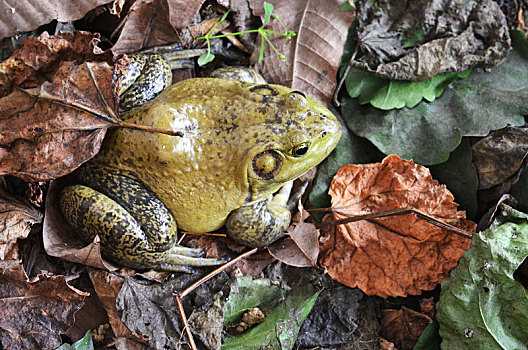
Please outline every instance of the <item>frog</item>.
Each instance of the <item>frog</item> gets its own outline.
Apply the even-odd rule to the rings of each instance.
[[[225,226],[228,236],[237,242],[252,247],[265,247],[281,237],[291,222],[291,214],[287,207],[293,181],[324,160],[336,146],[341,134],[341,127],[335,116],[324,106],[301,92],[280,85],[210,77],[193,78],[170,84],[170,71],[161,56],[137,64],[123,80],[120,108],[123,121],[178,132],[180,136],[125,128],[116,128],[109,130],[97,155],[76,171],[76,184],[65,187],[60,194],[60,207],[67,222],[89,243],[98,235],[102,254],[110,260],[131,268],[186,272],[193,272],[195,267],[217,265],[226,261],[221,258],[204,258],[202,249],[182,246],[178,242],[178,230],[190,232],[213,232]]]

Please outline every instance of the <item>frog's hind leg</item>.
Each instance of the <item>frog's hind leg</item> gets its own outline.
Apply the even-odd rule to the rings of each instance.
[[[185,265],[202,266],[223,264],[223,260],[201,258],[204,250],[184,247],[177,245],[177,225],[171,213],[139,180],[116,172],[112,173],[93,167],[84,167],[79,177],[88,186],[76,185],[65,188],[61,195],[61,208],[67,221],[82,234],[87,241],[91,241],[97,235],[100,239],[102,253],[110,259],[135,268],[156,268],[165,270],[190,272],[191,268]]]

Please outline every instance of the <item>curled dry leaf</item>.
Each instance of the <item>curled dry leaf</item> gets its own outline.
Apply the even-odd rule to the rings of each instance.
[[[355,222],[337,226],[326,232],[322,240],[320,264],[325,267],[332,278],[351,287],[358,287],[367,294],[375,294],[382,297],[418,294],[425,290],[431,290],[440,282],[448,278],[449,271],[457,265],[457,261],[468,248],[471,240],[454,234],[417,218],[414,214],[410,214]],[[413,207],[422,211],[445,223],[473,232],[476,225],[465,218],[465,212],[458,211],[452,195],[444,186],[433,180],[427,168],[393,155],[387,157],[380,163],[361,165],[346,165],[339,169],[331,184],[329,193],[332,197],[332,207],[348,215],[358,215],[405,207]],[[347,216],[334,214],[334,219],[341,219]]]
[[[432,319],[426,315],[403,306],[402,309],[386,309],[382,310],[381,327],[381,335],[393,343],[397,349],[408,350],[413,349],[414,346],[425,327],[432,322]]]
[[[79,34],[79,36],[61,35],[51,38],[44,34],[40,39],[33,39],[19,51],[15,51],[12,57],[0,66],[1,91],[8,92],[15,86],[21,87],[0,99],[0,108],[3,112],[0,118],[0,173],[14,175],[28,181],[44,181],[62,176],[72,171],[97,153],[107,128],[117,122],[117,92],[119,85],[112,82],[113,68],[104,61],[77,63],[74,59],[94,59],[93,47],[85,47],[84,58],[78,46],[82,43],[93,43],[94,38]],[[41,63],[34,70],[30,63],[35,61]],[[102,54],[99,60],[108,60]],[[12,77],[6,78],[8,73],[14,73]]]
[[[78,0],[74,1],[52,0],[45,1],[35,0],[25,0],[10,2],[4,1],[0,2],[0,23],[3,23],[0,27],[0,39],[12,36],[20,32],[28,32],[54,20],[61,22],[69,22],[80,19],[91,10],[99,6],[114,1],[112,0]]]
[[[302,267],[310,267],[315,266],[319,252],[319,243],[318,245],[319,230],[311,223],[299,222],[288,230],[289,237],[280,240],[268,246],[268,250],[272,256],[284,263],[291,266]]]
[[[25,203],[11,196],[0,187],[0,260],[15,259],[19,259],[19,254],[16,243],[18,238],[26,238],[31,230],[32,225],[42,221],[42,214],[27,202]]]
[[[472,147],[473,161],[477,169],[479,180],[479,189],[484,189],[505,183],[512,183],[518,181],[518,173],[528,153],[528,129],[520,127],[511,127],[509,126],[504,129],[493,131],[486,137],[475,143]]]
[[[334,0],[314,0],[288,1],[270,0],[275,8],[273,13],[278,15],[287,28],[296,32],[296,36],[288,40],[281,36],[271,36],[270,40],[280,53],[286,55],[286,60],[281,60],[269,45],[265,45],[262,72],[267,81],[288,86],[293,89],[301,91],[322,103],[328,104],[335,88],[337,71],[349,28],[354,18],[354,13],[350,11],[340,11],[339,6],[346,1]],[[263,0],[249,0],[250,5],[256,15],[264,16]],[[267,27],[279,31],[285,31],[277,20],[272,20]],[[258,50],[261,45],[257,45]]]
[[[29,283],[19,262],[11,260],[1,260],[0,265],[0,281],[2,281],[2,288],[0,288],[0,308],[2,312],[0,319],[0,336],[2,347],[6,349],[54,349],[61,344],[61,335],[73,324],[74,314],[82,305],[84,298],[89,294],[75,289],[68,285],[64,276],[57,276],[49,277],[39,276],[34,283]]]
[[[106,270],[114,271],[118,268],[102,258],[97,237],[93,242],[86,246],[80,239],[78,234],[65,220],[60,209],[59,200],[60,190],[68,184],[69,179],[62,178],[51,182],[46,200],[44,221],[43,226],[43,241],[45,250],[49,255],[90,266]]]

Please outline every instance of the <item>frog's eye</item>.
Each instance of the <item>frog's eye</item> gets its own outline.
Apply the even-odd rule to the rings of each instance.
[[[269,150],[261,153],[257,155],[253,158],[252,165],[254,173],[261,178],[267,180],[272,179],[281,167],[282,160],[280,156],[277,152],[273,150]]]
[[[306,144],[301,144],[296,146],[289,150],[289,154],[294,157],[301,157],[305,155],[308,151],[309,147],[309,144],[308,144],[304,143]]]

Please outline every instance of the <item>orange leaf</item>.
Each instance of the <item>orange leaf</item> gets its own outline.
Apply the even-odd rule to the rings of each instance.
[[[419,294],[423,291],[434,289],[437,284],[448,278],[449,271],[456,266],[459,258],[469,248],[470,240],[433,225],[411,214],[355,222],[338,226],[328,231],[321,241],[321,264],[325,267],[332,278],[351,287],[358,287],[367,294],[375,294],[382,297],[393,296],[405,296],[409,294]],[[332,197],[332,207],[348,215],[361,215],[391,209],[406,207],[413,207],[434,217],[441,221],[474,233],[476,225],[465,218],[465,212],[459,211],[452,195],[445,187],[432,178],[427,168],[392,155],[387,157],[380,163],[361,165],[346,165],[339,169],[331,184],[329,193]],[[342,219],[346,216],[334,214],[334,219]]]

